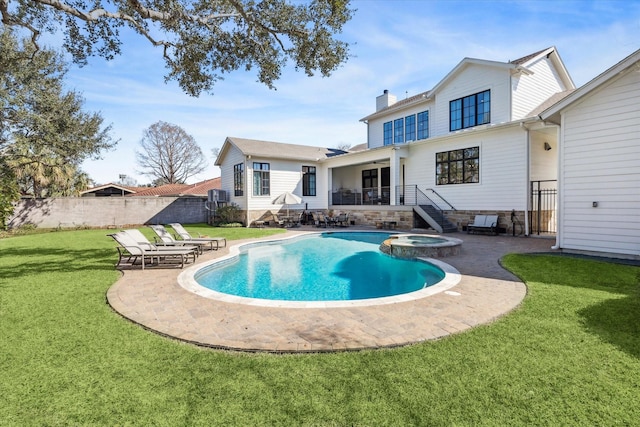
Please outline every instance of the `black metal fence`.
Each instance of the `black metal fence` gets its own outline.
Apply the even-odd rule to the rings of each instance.
[[[545,180],[541,181],[531,181],[531,199],[529,215],[529,219],[531,234],[557,233],[557,219],[556,214],[558,189],[557,191],[557,180]]]

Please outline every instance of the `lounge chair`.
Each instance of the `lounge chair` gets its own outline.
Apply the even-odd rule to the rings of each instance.
[[[158,264],[165,261],[179,259],[181,269],[191,256],[195,262],[196,254],[196,249],[193,247],[180,247],[161,249],[148,249],[138,243],[129,233],[121,232],[107,235],[113,238],[120,246],[116,247],[120,256],[116,266],[120,266],[125,258],[127,263],[134,265],[140,257],[142,270],[144,270],[148,258],[153,263],[155,259]]]
[[[122,232],[128,235],[137,242],[139,246],[146,250],[158,250],[162,251],[173,250],[177,247],[175,246],[159,245],[151,243],[147,238],[140,230],[136,229],[129,229],[125,230],[122,230]],[[186,249],[193,249],[197,256],[200,252],[198,246],[192,246],[180,245],[179,248]]]
[[[213,249],[213,243],[217,244],[216,245],[215,250],[220,249],[220,243],[223,243],[225,248],[227,243],[226,238],[222,237],[206,237],[200,236],[196,237],[192,237],[188,231],[179,223],[170,223],[169,225],[175,231],[182,241],[201,242],[211,242],[211,249]]]
[[[173,246],[194,246],[198,247],[199,252],[202,253],[205,246],[210,246],[213,250],[213,243],[211,242],[200,241],[190,240],[179,240],[175,238],[169,232],[163,225],[150,225],[149,227],[154,231],[157,236],[156,240],[156,244],[160,245]]]

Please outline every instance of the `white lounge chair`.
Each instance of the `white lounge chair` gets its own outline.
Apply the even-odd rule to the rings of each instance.
[[[216,245],[215,250],[220,249],[220,243],[223,243],[223,247],[226,247],[226,238],[222,237],[202,237],[204,236],[192,237],[187,231],[180,223],[170,223],[169,225],[175,231],[182,241],[203,242],[211,242],[211,249],[213,249],[213,243],[217,244]]]
[[[120,246],[117,247],[119,258],[117,265],[119,267],[125,258],[127,263],[134,265],[140,257],[142,270],[144,270],[148,258],[153,264],[154,260],[159,264],[165,261],[179,259],[181,268],[184,267],[185,262],[188,262],[189,257],[193,257],[194,262],[196,257],[196,249],[192,247],[185,247],[166,249],[161,250],[157,249],[148,249],[141,245],[133,238],[128,234],[123,232],[107,235],[113,238]]]
[[[122,232],[128,235],[138,243],[143,249],[148,250],[154,250],[167,251],[173,250],[177,247],[184,249],[193,249],[197,256],[199,253],[199,248],[196,246],[192,246],[182,245],[178,246],[158,245],[150,242],[144,234],[140,230],[136,229],[128,229],[126,230],[122,230]]]
[[[202,253],[205,246],[210,246],[213,248],[212,244],[210,242],[190,240],[179,240],[174,237],[163,225],[150,225],[149,227],[154,231],[157,236],[156,243],[160,245],[176,246],[180,246],[189,245],[198,247],[200,253]]]

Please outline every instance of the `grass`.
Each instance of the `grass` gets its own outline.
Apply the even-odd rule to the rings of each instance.
[[[566,257],[509,255],[502,263],[528,283],[529,294],[519,309],[495,323],[440,340],[403,348],[345,353],[283,356],[234,353],[201,349],[155,335],[119,317],[105,302],[105,292],[119,275],[112,267],[117,258],[113,243],[102,229],[19,236],[0,241],[0,425],[379,425],[637,425],[640,418],[640,277],[640,268]],[[241,233],[264,233],[270,230],[209,229],[205,225],[189,229],[214,236],[233,231],[235,239],[247,237]]]

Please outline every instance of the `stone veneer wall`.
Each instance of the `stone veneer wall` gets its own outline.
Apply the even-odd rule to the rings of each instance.
[[[458,210],[456,211],[446,211],[445,214],[448,220],[457,226],[459,231],[465,231],[467,225],[473,222],[476,215],[498,215],[498,224],[499,228],[505,230],[506,234],[512,234],[513,230],[513,225],[511,219],[511,211],[468,211]],[[522,211],[515,211],[517,220],[515,226],[515,233],[518,235],[524,233],[525,219],[526,212]]]
[[[410,229],[414,227],[413,218],[413,210],[411,206],[379,206],[346,206],[334,207],[328,210],[321,210],[326,214],[331,211],[335,217],[340,213],[349,213],[350,221],[354,221],[356,225],[376,226],[376,223],[383,222],[391,222],[395,221],[397,229]],[[268,221],[272,220],[271,211],[250,211],[245,214],[248,219],[247,225],[252,225],[254,221]],[[290,209],[290,216],[298,215],[303,211]],[[285,215],[284,211],[274,212],[279,215]]]
[[[349,213],[351,221],[355,221],[356,225],[374,226],[378,223],[395,221],[397,229],[410,229],[415,228],[413,206],[381,206],[344,206],[331,209],[336,217],[340,212]],[[445,211],[446,218],[458,227],[458,231],[466,231],[466,226],[474,220],[475,215],[499,215],[499,227],[507,234],[512,234],[513,226],[511,219],[511,211],[468,211],[458,210],[456,211]],[[271,211],[250,211],[247,215],[250,225],[255,221],[272,221]],[[516,211],[516,218],[515,231],[517,235],[524,233],[525,211]],[[299,215],[302,210],[290,210],[290,215]],[[279,215],[284,215],[284,212],[275,212]]]

